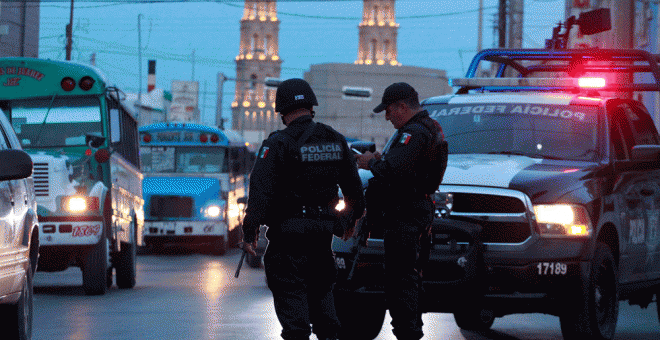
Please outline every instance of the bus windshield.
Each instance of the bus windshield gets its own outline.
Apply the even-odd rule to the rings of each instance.
[[[228,172],[228,163],[226,155],[226,148],[220,147],[196,147],[172,146],[166,147],[162,146],[158,147],[156,146],[152,147],[142,146],[140,149],[140,155],[142,163],[142,169],[144,172],[161,173],[224,173]]]
[[[449,154],[477,154],[481,153],[519,155],[537,158],[596,162],[602,156],[598,146],[600,120],[597,107],[572,105],[522,104],[506,103],[508,104],[489,104],[429,105],[425,107],[429,114],[440,123],[449,146]]]
[[[103,130],[101,119],[101,110],[99,97],[57,97],[53,100],[49,98],[10,101],[9,105],[13,127],[24,148],[45,147],[78,146],[86,146],[85,135],[90,134],[102,136]]]

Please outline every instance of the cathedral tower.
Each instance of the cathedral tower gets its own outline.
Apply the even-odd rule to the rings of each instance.
[[[240,42],[239,53],[236,59],[236,78],[235,97],[232,103],[232,128],[241,132],[250,131],[264,131],[263,140],[270,132],[278,129],[280,125],[280,120],[274,112],[276,89],[266,88],[265,83],[265,78],[279,78],[280,74],[282,61],[279,57],[278,36],[280,22],[277,17],[276,0],[250,1],[246,0],[243,17],[240,21]]]
[[[358,56],[355,64],[401,66],[397,59],[397,33],[399,26],[395,20],[395,0],[363,0],[363,14],[362,21],[359,25],[359,39]]]

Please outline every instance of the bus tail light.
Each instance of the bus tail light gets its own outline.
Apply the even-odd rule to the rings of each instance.
[[[149,133],[145,133],[143,136],[143,140],[146,144],[147,143],[151,142],[152,138],[150,134]]]
[[[200,134],[199,138],[200,142],[205,143],[208,141],[208,137],[207,135],[202,133],[203,134]]]
[[[95,155],[94,153],[95,160],[99,163],[103,163],[107,162],[110,158],[110,154],[108,150],[104,148],[96,151]]]
[[[219,136],[217,134],[213,134],[212,136],[211,134],[211,142],[213,143],[217,143],[219,140]]]
[[[89,76],[85,76],[79,80],[79,86],[82,90],[87,91],[91,89],[94,84],[94,80]]]
[[[76,84],[75,80],[69,77],[66,77],[61,80],[61,88],[65,91],[71,91],[75,88]]]

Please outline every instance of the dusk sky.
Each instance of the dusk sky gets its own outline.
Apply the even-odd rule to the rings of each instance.
[[[89,64],[91,54],[96,53],[96,65],[105,72],[111,82],[126,92],[137,93],[141,77],[142,91],[146,92],[148,60],[156,59],[156,87],[169,91],[173,80],[192,80],[200,81],[200,109],[206,122],[213,123],[216,109],[216,79],[219,72],[230,78],[235,77],[235,58],[238,53],[240,32],[240,22],[243,12],[244,1],[166,1],[161,2],[149,1],[118,1],[114,2],[74,1],[73,60]],[[450,78],[463,76],[467,67],[477,48],[477,28],[479,0],[444,0],[430,1],[396,0],[396,20],[400,25],[398,33],[398,59],[403,65],[434,68],[446,70]],[[276,2],[280,22],[279,43],[280,56],[283,61],[281,79],[301,77],[312,65],[333,62],[352,63],[357,59],[358,37],[358,25],[361,20],[363,1],[283,1]],[[39,58],[65,60],[65,28],[70,18],[70,1],[41,2]],[[552,29],[564,17],[564,0],[525,0],[523,45],[529,48],[540,48],[551,35]],[[497,14],[498,0],[484,0],[483,49],[497,45],[497,37],[493,29]],[[225,118],[232,116],[230,107],[234,94],[234,81],[227,81],[224,86],[222,111]],[[138,39],[141,34],[142,77],[139,76],[139,59]],[[142,33],[138,35],[138,20]]]

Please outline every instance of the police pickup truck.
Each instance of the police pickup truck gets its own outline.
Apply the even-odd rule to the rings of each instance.
[[[514,313],[544,313],[558,316],[564,339],[614,339],[620,300],[646,308],[660,295],[660,139],[652,118],[642,101],[635,100],[645,91],[660,91],[660,70],[657,56],[638,50],[512,50],[483,50],[476,55],[465,79],[455,79],[452,84],[460,88],[455,94],[425,99],[421,104],[441,125],[449,145],[449,159],[444,178],[434,198],[437,210],[431,230],[429,260],[419,266],[423,274],[422,312],[453,313],[458,327],[468,330],[485,330],[491,327],[495,318]],[[380,332],[387,307],[383,292],[384,272],[382,231],[371,230],[366,246],[360,246],[357,237],[344,242],[336,238],[333,243],[339,274],[336,289],[337,309],[344,331],[351,339],[372,339]],[[496,74],[495,78],[475,78],[479,69],[487,69]],[[363,172],[365,186],[371,174]]]

